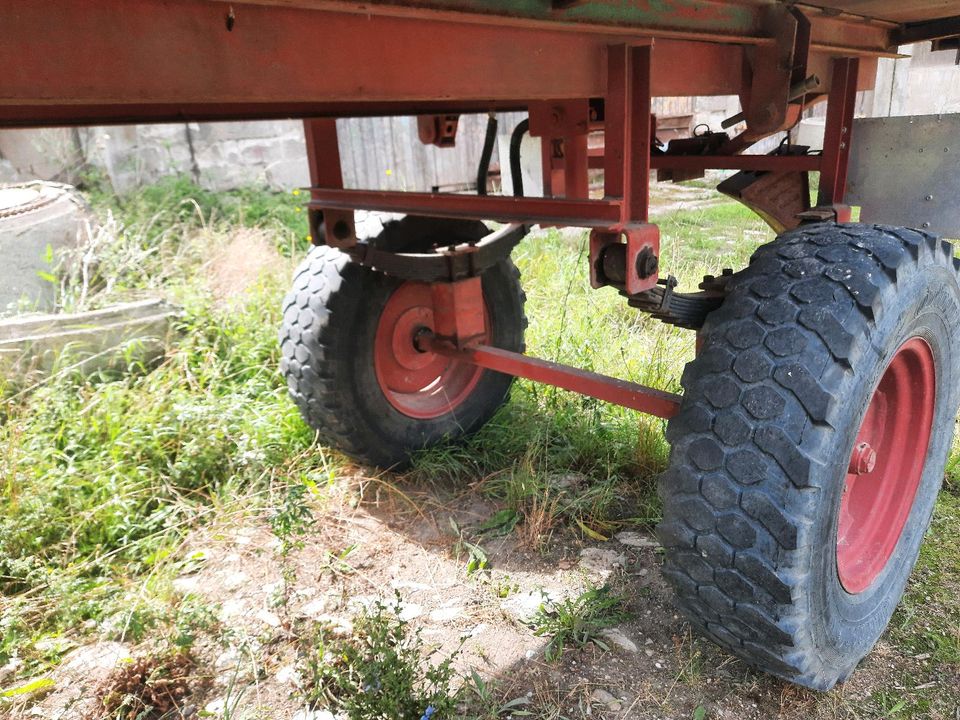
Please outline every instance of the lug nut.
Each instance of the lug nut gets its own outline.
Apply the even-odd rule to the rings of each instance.
[[[877,453],[867,442],[861,442],[856,446],[852,455],[848,469],[848,474],[861,475],[868,474],[874,470],[877,460]]]

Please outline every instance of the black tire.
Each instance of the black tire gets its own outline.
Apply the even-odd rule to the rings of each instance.
[[[732,278],[724,304],[707,318],[700,355],[685,368],[682,381],[685,392],[680,412],[667,426],[672,458],[659,486],[665,509],[658,534],[665,549],[664,575],[675,589],[678,604],[697,629],[754,666],[802,686],[824,691],[847,677],[880,637],[901,597],[931,517],[952,438],[960,385],[960,289],[951,245],[928,234],[906,229],[855,224],[818,224],[791,231],[754,253],[749,267]],[[932,432],[917,494],[891,557],[866,591],[846,593],[838,575],[837,534],[839,507],[856,435],[880,377],[902,343],[917,335],[929,343],[936,371]]]
[[[404,282],[351,262],[347,255],[333,248],[322,246],[313,248],[295,273],[293,288],[286,298],[280,337],[282,352],[281,367],[292,397],[306,422],[319,433],[323,440],[356,460],[389,469],[406,466],[412,453],[445,440],[454,440],[474,432],[489,420],[506,399],[513,377],[485,370],[471,393],[451,412],[431,419],[417,419],[399,412],[386,398],[376,378],[374,363],[374,339],[382,311],[390,297]],[[482,274],[482,285],[490,320],[492,345],[522,353],[526,320],[523,309],[525,300],[516,266],[506,258]],[[423,252],[433,246],[478,240],[490,231],[480,222],[411,217],[388,223],[373,243],[380,248],[398,252]]]

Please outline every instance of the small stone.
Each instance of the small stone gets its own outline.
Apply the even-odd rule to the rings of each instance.
[[[625,556],[613,550],[598,548],[586,548],[581,551],[579,564],[582,569],[604,577],[611,575],[618,568],[623,568],[625,561]]]
[[[307,708],[303,708],[292,715],[290,720],[337,720],[337,717],[329,711],[325,710],[311,710]]]
[[[117,642],[103,642],[77,648],[66,655],[62,662],[61,667],[65,672],[83,672],[88,675],[93,671],[110,671],[119,664],[131,657],[129,648]]]
[[[247,605],[244,600],[237,598],[231,598],[224,601],[221,605],[219,613],[220,620],[226,622],[235,617],[244,614],[247,609]]]
[[[207,703],[204,707],[204,712],[210,715],[217,716],[221,716],[226,706],[227,698],[221,697],[222,698],[217,698]]]
[[[318,615],[314,617],[315,621],[327,627],[334,636],[350,636],[353,632],[353,625],[351,621],[332,615]]]
[[[615,535],[615,539],[622,544],[633,547],[657,547],[658,545],[655,539],[637,532],[624,531]]]
[[[327,613],[333,608],[330,599],[325,597],[321,597],[304,604],[298,610],[298,615],[313,619],[317,619],[321,616]]]
[[[405,621],[413,620],[423,614],[423,606],[413,603],[403,603],[398,614],[398,619]]]
[[[648,657],[653,657],[655,652],[651,649],[648,648],[644,650],[645,655]]]
[[[463,607],[453,607],[439,608],[434,610],[429,613],[429,619],[433,622],[443,623],[448,622],[462,616],[464,613]]]
[[[281,620],[276,614],[262,608],[256,612],[256,618],[265,624],[271,627],[279,627],[281,624]]]
[[[198,593],[201,588],[200,579],[194,575],[184,575],[174,579],[172,583],[174,589],[181,595],[194,594]]]
[[[215,668],[220,669],[235,668],[240,659],[240,652],[238,648],[230,647],[218,656],[215,662]]]
[[[639,650],[638,646],[631,640],[618,628],[608,628],[601,632],[602,638],[611,644],[625,651],[636,654]]]
[[[541,605],[554,603],[561,597],[557,591],[545,590],[533,591],[535,592],[517,593],[502,600],[500,604],[501,609],[521,622],[525,622],[538,611]]]
[[[300,677],[295,666],[293,665],[286,665],[278,670],[274,678],[281,684],[290,684],[296,686],[299,684]]]
[[[593,702],[606,705],[612,702],[616,702],[618,700],[611,693],[601,688],[597,688],[592,691],[591,695],[591,699]]]
[[[222,585],[225,589],[232,590],[236,589],[248,584],[250,578],[247,574],[241,571],[230,572],[222,581]]]
[[[483,633],[488,629],[489,625],[485,623],[480,623],[474,627],[466,634],[471,638],[479,636]]]

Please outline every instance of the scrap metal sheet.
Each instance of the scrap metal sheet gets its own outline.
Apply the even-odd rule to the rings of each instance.
[[[854,122],[846,201],[849,205],[860,205],[862,221],[926,229],[951,238],[960,238],[960,114],[859,119]]]

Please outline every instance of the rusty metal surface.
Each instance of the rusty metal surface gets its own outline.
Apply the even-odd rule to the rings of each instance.
[[[783,6],[770,0],[662,0],[658,2],[598,0],[557,11],[547,0],[474,0],[376,4],[329,0],[253,0],[231,3],[208,0],[35,0],[0,4],[0,126],[15,126],[411,113],[520,109],[530,100],[596,97],[604,94],[605,49],[613,44],[655,40],[651,91],[655,96],[732,94],[740,91],[744,53],[772,46],[771,9]],[[810,10],[810,72],[827,74],[830,57],[858,55],[870,58],[888,51],[894,25]]]
[[[960,147],[960,114],[953,115],[855,119],[846,202],[861,206],[861,219],[865,221],[926,229],[953,238],[960,238],[960,205],[956,199],[960,193],[960,176],[956,171]]]

